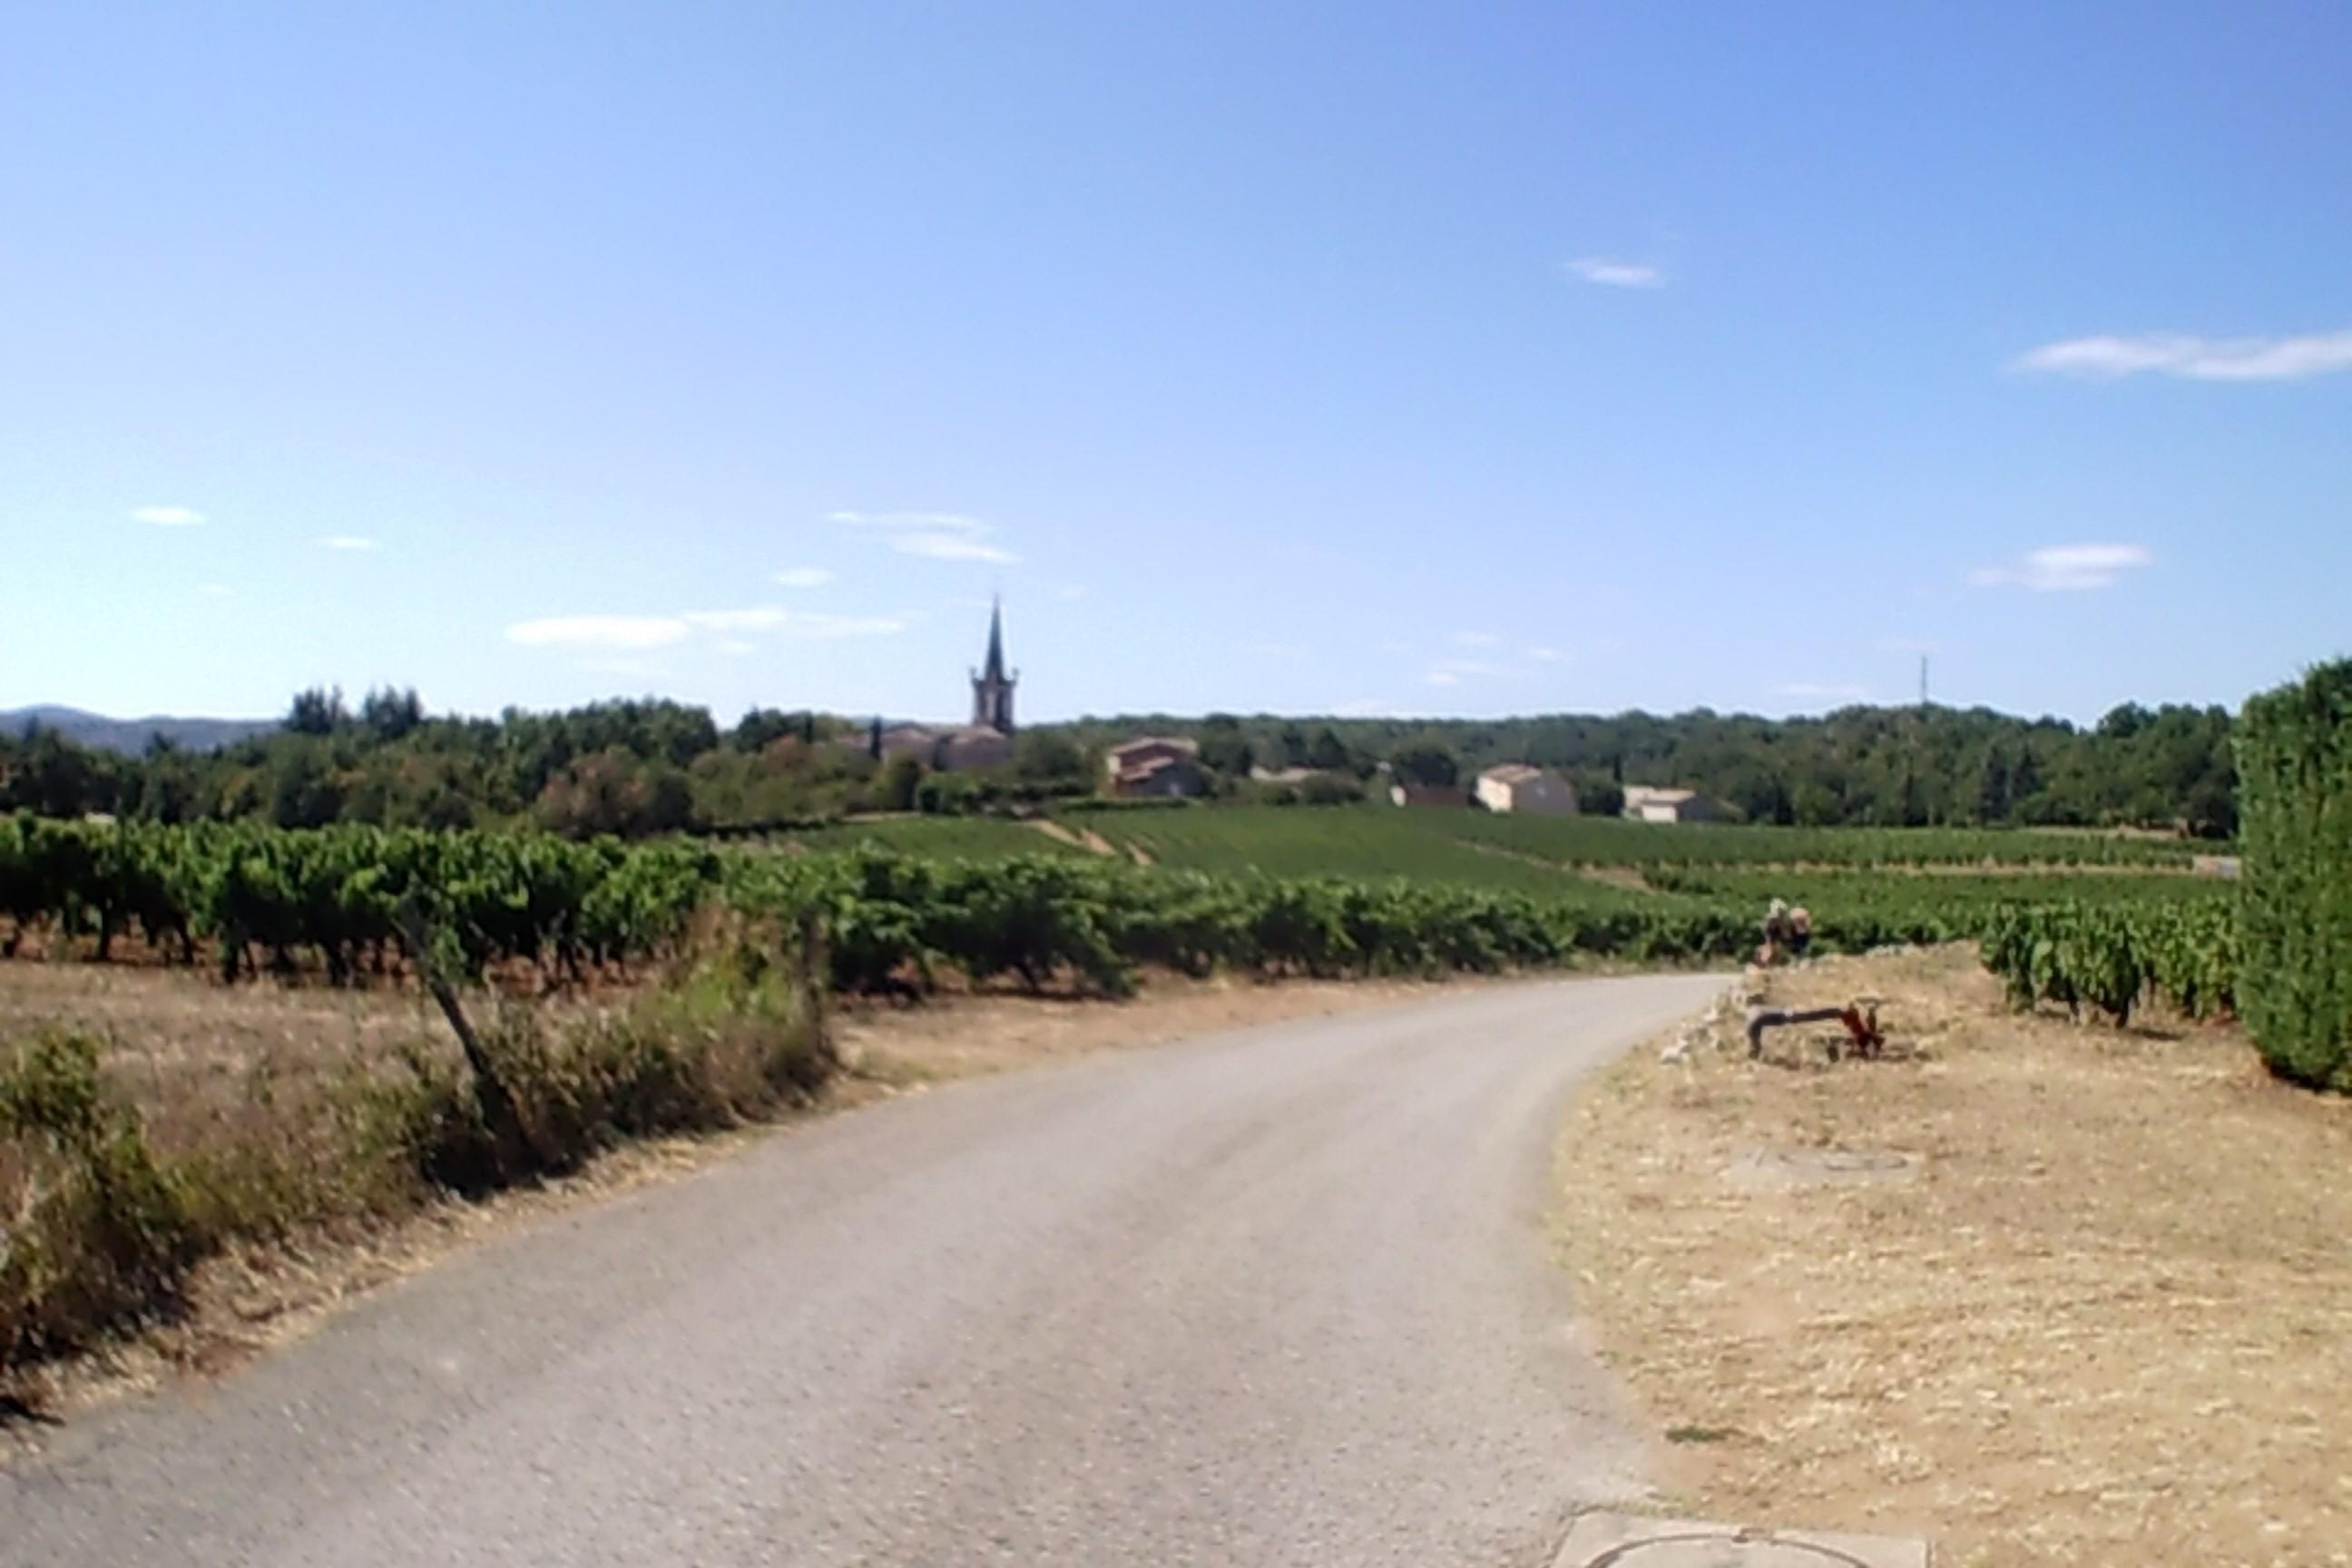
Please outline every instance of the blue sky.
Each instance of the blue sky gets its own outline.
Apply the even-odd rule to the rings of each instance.
[[[1926,648],[1939,700],[2090,718],[2123,699],[2230,702],[2352,646],[2352,12],[2339,5],[896,5],[21,7],[11,15],[0,101],[0,706],[61,700],[111,712],[272,713],[301,684],[415,683],[435,708],[482,711],[654,691],[700,701],[954,717],[998,591],[1029,717],[1143,709],[1487,713],[1690,707],[1784,712],[1910,696]]]

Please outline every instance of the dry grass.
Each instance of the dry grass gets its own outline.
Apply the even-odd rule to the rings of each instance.
[[[1882,994],[1897,1059],[1830,1066],[1819,1047],[1769,1037],[1774,1066],[1706,1041],[1675,1063],[1645,1051],[1614,1068],[1579,1103],[1561,1145],[1565,1249],[1611,1356],[1667,1433],[1676,1504],[1758,1523],[1916,1532],[1935,1538],[1944,1563],[2318,1564],[2352,1563],[2352,1109],[2273,1082],[2234,1029],[2109,1031],[2008,1015],[1969,949],[1826,962],[1771,981],[1774,1004],[1814,1005]],[[1724,1179],[1744,1153],[1794,1148],[1901,1152],[1920,1157],[1912,1179],[1885,1185],[1759,1185]]]
[[[156,1153],[166,1159],[265,1137],[285,1146],[315,1138],[320,1163],[331,1154],[329,1115],[353,1074],[403,1077],[410,1049],[456,1064],[458,1054],[439,1017],[421,996],[386,989],[344,992],[263,982],[225,987],[199,973],[147,967],[0,962],[0,1045],[53,1025],[82,1028],[106,1040],[105,1072],[137,1105]],[[502,1226],[695,1170],[774,1130],[767,1124],[646,1140],[611,1150],[572,1175],[466,1202],[447,1197],[390,1216],[351,1215],[257,1243],[236,1240],[197,1266],[178,1314],[100,1354],[14,1370],[2,1391],[63,1414],[182,1376],[210,1374],[311,1328],[375,1285],[424,1268]],[[1261,983],[1160,978],[1133,1001],[1111,1003],[991,994],[950,996],[922,1007],[855,1002],[838,1009],[834,1030],[850,1070],[827,1089],[817,1110],[840,1110],[944,1079],[978,1076],[1256,1022],[1338,1012],[1427,994],[1427,982]],[[626,1002],[617,992],[594,1000],[536,1004],[551,1022]],[[0,1139],[0,1210],[22,1194],[25,1176]]]

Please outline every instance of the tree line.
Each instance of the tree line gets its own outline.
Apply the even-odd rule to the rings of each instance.
[[[2121,705],[2087,728],[2056,718],[2024,719],[1978,707],[1849,708],[1824,716],[1778,720],[1700,710],[1667,717],[1643,712],[1456,720],[1138,715],[1083,720],[1068,728],[1082,747],[1140,732],[1188,735],[1200,742],[1204,764],[1245,773],[1251,764],[1347,768],[1363,775],[1383,763],[1420,784],[1454,784],[1496,763],[1525,762],[1560,770],[1577,782],[1584,809],[1615,815],[1627,784],[1696,789],[1750,821],[1801,826],[2148,826],[2224,839],[2237,830],[2231,716],[2222,707]]]
[[[1098,785],[1103,748],[1145,732],[1192,737],[1217,793],[1297,797],[1295,786],[1253,784],[1253,769],[1315,769],[1335,784],[1307,798],[1346,799],[1384,770],[1422,784],[1466,784],[1479,768],[1509,760],[1558,768],[1575,779],[1585,810],[1614,815],[1628,784],[1692,787],[1752,821],[1811,826],[2146,826],[2226,838],[2237,828],[2231,715],[2220,708],[2119,706],[2093,726],[1950,708],[1852,709],[1818,718],[1778,720],[1709,712],[1441,721],[1225,715],[1095,718],[1023,730],[1008,766],[977,773],[931,773],[916,759],[874,757],[863,722],[814,710],[753,710],[728,727],[701,707],[655,700],[606,702],[554,713],[509,709],[494,719],[430,715],[414,690],[373,690],[354,706],[331,689],[299,693],[278,729],[213,752],[186,751],[159,738],[135,757],[79,745],[51,729],[0,736],[0,808],[59,817],[102,814],[153,822],[255,821],[289,828],[348,823],[442,828],[533,826],[572,836],[741,831],[875,811],[970,812],[1089,794]]]

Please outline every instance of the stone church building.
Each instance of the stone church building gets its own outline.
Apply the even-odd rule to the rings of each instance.
[[[968,724],[952,728],[913,723],[886,725],[877,718],[869,737],[869,752],[878,760],[912,755],[929,768],[942,771],[981,769],[1008,764],[1012,760],[1017,671],[1008,671],[1004,659],[1001,602],[992,607],[984,665],[971,675],[971,717]]]

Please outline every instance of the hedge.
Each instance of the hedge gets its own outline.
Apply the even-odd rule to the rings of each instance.
[[[2240,1007],[2263,1058],[2275,1074],[2301,1084],[2352,1093],[2352,660],[2313,668],[2301,681],[2250,700],[2237,730],[2242,842]]]

